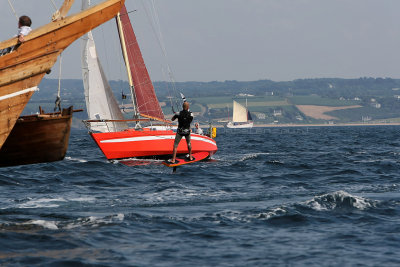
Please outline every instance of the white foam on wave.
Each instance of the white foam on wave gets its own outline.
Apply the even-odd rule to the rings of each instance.
[[[37,226],[44,229],[56,230],[63,229],[72,229],[84,226],[96,227],[96,226],[114,223],[123,221],[125,217],[124,214],[113,214],[115,215],[110,215],[102,217],[92,216],[77,219],[72,222],[57,221],[39,220],[41,219],[35,220],[30,220],[26,222],[22,223],[17,223],[16,225],[24,226],[24,230],[28,226]]]
[[[144,162],[142,161],[151,162],[161,162],[164,160],[156,159],[146,159],[130,158],[123,158],[125,159],[121,159],[117,160],[119,159],[110,160],[114,163],[122,163],[128,161],[128,162],[131,161]]]
[[[92,216],[81,218],[80,218],[72,222],[66,224],[63,228],[68,229],[72,229],[81,227],[85,226],[94,227],[100,226],[98,225],[110,224],[123,221],[125,217],[125,215],[121,213],[118,214],[117,214],[101,217],[96,216]]]
[[[317,196],[316,196],[311,200],[299,203],[287,204],[269,208],[263,211],[251,212],[236,210],[228,210],[215,213],[214,214],[205,216],[204,214],[192,218],[192,220],[200,220],[205,217],[214,219],[216,224],[217,224],[224,220],[234,221],[244,223],[250,223],[256,220],[266,221],[272,219],[287,216],[291,214],[298,214],[297,208],[299,204],[318,211],[327,211],[344,208],[344,209],[348,208],[352,209],[363,210],[370,208],[376,207],[379,202],[374,200],[352,195],[344,191],[339,191]]]
[[[217,198],[223,196],[232,196],[232,194],[222,190],[215,191],[205,190],[207,191],[197,189],[189,188],[167,188],[167,189],[157,192],[145,194],[143,195],[143,199],[147,202],[156,203],[160,202],[164,202],[179,201],[205,197],[206,198]]]
[[[227,210],[220,212],[215,213],[211,216],[207,215],[207,218],[212,217],[215,221],[213,223],[218,224],[225,220],[236,222],[245,223],[251,223],[255,220],[268,220],[272,218],[286,215],[289,212],[285,206],[280,206],[267,211],[252,213],[236,210]],[[196,218],[192,218],[192,220],[201,220],[205,215],[201,215]]]
[[[311,200],[299,203],[316,211],[327,211],[344,208],[363,210],[377,206],[378,201],[352,195],[344,191],[338,191],[336,192],[330,193],[319,196],[316,196]],[[226,219],[246,223],[255,220],[269,220],[274,218],[288,215],[296,211],[296,204],[287,205],[283,205],[268,209],[264,211],[248,214],[241,211],[231,211],[221,212],[212,216],[218,219],[217,223],[222,219]]]
[[[315,210],[320,211],[332,210],[343,207],[348,208],[355,208],[360,210],[364,210],[369,208],[376,207],[377,201],[367,199],[362,197],[354,196],[344,191],[337,191],[337,192],[325,194],[323,195],[314,197],[313,199],[305,202],[303,204]]]
[[[273,211],[265,212],[261,213],[254,216],[254,218],[261,219],[265,219],[267,220],[273,217],[280,216],[287,213],[287,210],[282,207],[278,207],[273,209],[271,210]]]
[[[36,220],[32,220],[21,224],[22,225],[37,225],[44,228],[53,230],[57,230],[58,228],[57,223],[54,221]]]
[[[254,221],[252,220],[268,220],[275,217],[284,215],[288,213],[288,212],[284,206],[280,206],[282,207],[276,207],[269,211],[262,212],[251,214],[246,214],[240,211],[232,211],[226,212],[221,215],[217,216],[220,217],[226,218],[232,221],[237,221],[245,223],[250,223]]]
[[[277,160],[272,160],[267,162],[270,164],[284,164],[284,162]]]
[[[358,160],[352,161],[355,163],[374,163],[382,161],[379,159],[369,159],[367,160]]]
[[[83,159],[75,158],[67,156],[68,157],[65,157],[66,160],[75,161],[82,163],[84,163],[89,162],[87,160]]]
[[[94,197],[90,197],[86,196],[88,197],[81,197],[73,198],[69,198],[68,201],[79,202],[93,202],[97,199]]]
[[[31,199],[24,203],[17,205],[18,208],[27,208],[25,209],[34,208],[50,208],[59,207],[59,204],[55,203],[58,202],[65,202],[67,201],[63,198],[42,198],[38,199]]]
[[[24,203],[19,204],[18,203],[17,208],[27,209],[40,208],[55,208],[59,207],[61,203],[70,202],[92,202],[96,199],[94,197],[84,196],[86,197],[68,198],[43,198],[35,199],[29,198],[29,200]]]
[[[398,162],[397,159],[385,158],[380,158],[382,159],[377,159],[361,160],[357,160],[353,162],[356,163],[382,163],[380,164],[391,163],[396,164]]]

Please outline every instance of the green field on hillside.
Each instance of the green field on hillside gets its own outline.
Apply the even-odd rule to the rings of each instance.
[[[343,100],[331,98],[326,98],[318,96],[312,95],[308,96],[296,96],[288,97],[288,101],[294,105],[307,105],[328,106],[340,106],[359,105],[361,101],[349,100]]]
[[[347,106],[360,104],[360,101],[348,100],[342,100],[331,98],[325,98],[313,95],[307,96],[294,96],[290,97],[270,96],[265,96],[247,97],[247,106],[249,111],[253,113],[253,120],[260,123],[268,123],[278,121],[283,123],[296,122],[300,123],[301,122],[314,121],[314,119],[308,118],[300,111],[297,109],[296,105],[338,106]],[[207,113],[204,113],[204,116],[214,119],[231,117],[232,115],[233,99],[243,105],[246,105],[246,98],[242,97],[201,97],[191,99],[193,105],[192,111],[197,112],[201,112],[200,106],[207,109]]]
[[[211,109],[219,109],[228,107],[232,110],[233,103],[233,99],[243,105],[246,105],[246,98],[218,97],[203,97],[201,98],[193,98],[192,102],[201,104]],[[273,106],[277,107],[278,106],[283,106],[290,105],[285,98],[269,96],[270,97],[251,97],[247,98],[247,104],[250,109],[252,107]]]

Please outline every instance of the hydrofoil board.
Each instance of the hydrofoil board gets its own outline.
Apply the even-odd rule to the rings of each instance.
[[[168,160],[163,162],[164,165],[168,167],[175,167],[187,164],[198,162],[205,159],[210,156],[209,152],[198,152],[192,154],[193,160],[190,160],[188,156],[180,156],[176,158],[175,163],[172,163]]]

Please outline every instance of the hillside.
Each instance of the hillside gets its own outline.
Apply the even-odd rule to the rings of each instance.
[[[268,80],[241,82],[237,81],[213,82],[183,82],[175,84],[176,88],[185,94],[187,98],[192,104],[191,110],[195,112],[196,119],[203,122],[214,121],[226,122],[232,115],[232,99],[244,104],[247,97],[248,107],[256,124],[281,123],[313,123],[356,122],[377,120],[382,121],[398,121],[400,117],[400,80],[387,78],[368,78],[350,79],[326,78],[324,79],[304,79],[285,82],[276,82]],[[25,110],[23,114],[30,114],[36,112],[40,104],[47,111],[52,111],[57,92],[58,80],[44,79],[39,86],[40,91],[35,93]],[[82,80],[67,79],[61,81],[63,107],[72,105],[76,108],[85,108]],[[156,91],[164,111],[167,116],[172,113],[170,102],[167,97],[171,94],[171,85],[164,82],[154,82]],[[121,101],[121,93],[128,94],[128,83],[121,81],[111,81],[110,83],[120,103],[129,104],[128,100]],[[75,113],[75,119],[78,121],[87,118],[86,112]]]

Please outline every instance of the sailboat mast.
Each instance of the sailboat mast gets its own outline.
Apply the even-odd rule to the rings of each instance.
[[[60,9],[55,12],[52,17],[53,22],[54,21],[62,19],[66,16],[71,7],[74,2],[74,0],[65,0],[63,4]]]
[[[118,32],[120,39],[121,48],[122,50],[126,68],[132,98],[132,102],[134,111],[134,118],[138,118],[137,106],[136,99],[136,94],[135,96],[133,81],[132,76],[130,70],[130,65],[126,47],[125,42],[125,38],[121,20],[119,12],[116,17]]]
[[[246,110],[247,122],[249,119],[249,114],[247,100],[247,96],[246,99]]]

